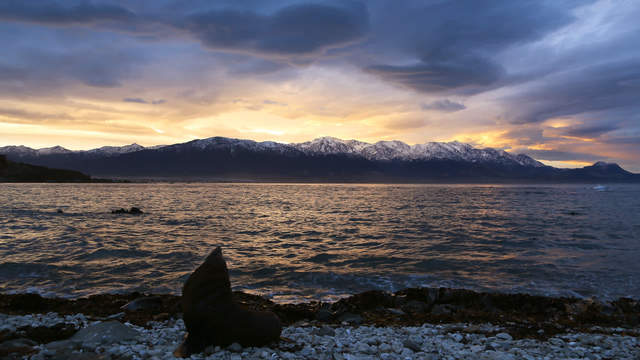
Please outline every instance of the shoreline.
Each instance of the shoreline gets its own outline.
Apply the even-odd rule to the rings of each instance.
[[[591,354],[603,349],[601,341],[610,342],[623,353],[610,353],[617,358],[633,358],[640,353],[640,300],[623,298],[610,302],[600,302],[592,299],[558,298],[518,294],[483,293],[469,290],[442,288],[411,288],[392,293],[378,291],[367,291],[330,303],[314,301],[291,304],[278,304],[258,295],[234,292],[234,298],[245,306],[253,309],[274,311],[286,326],[282,334],[294,343],[283,341],[265,348],[245,348],[209,349],[209,355],[218,358],[317,358],[326,344],[331,344],[334,354],[327,359],[377,358],[382,354],[387,358],[428,358],[429,351],[437,359],[451,349],[459,349],[455,354],[484,354],[493,358],[501,353],[520,359],[540,351],[556,354],[551,358],[563,358],[558,351],[586,341],[588,346],[574,354]],[[120,354],[114,358],[171,358],[170,353],[182,339],[184,328],[178,296],[131,293],[95,295],[78,299],[44,298],[36,294],[0,294],[0,323],[14,325],[0,325],[0,357],[8,355],[2,345],[22,341],[21,356],[37,359],[49,359],[48,354],[68,354],[75,352],[107,355]],[[142,336],[137,340],[122,343],[113,347],[93,345],[89,348],[73,340],[82,328],[89,329],[100,324],[129,327]],[[520,349],[524,353],[509,353],[510,349]],[[165,339],[162,347],[156,341],[158,337]],[[366,340],[372,337],[383,339],[376,342]]]
[[[262,296],[234,290],[234,299],[246,307],[257,310],[271,311],[277,314],[285,326],[301,322],[335,325],[418,326],[423,324],[466,323],[493,323],[507,326],[520,337],[540,337],[538,330],[543,329],[546,337],[565,329],[582,330],[595,326],[618,327],[640,327],[640,299],[622,298],[611,301],[601,301],[594,298],[587,299],[508,293],[479,292],[465,289],[437,288],[409,288],[392,293],[378,290],[368,291],[349,296],[333,302],[310,301],[294,303],[276,303]],[[148,294],[134,292],[123,294],[102,294],[79,298],[44,297],[36,293],[0,294],[0,314],[19,315],[55,313],[63,315],[83,314],[92,319],[103,320],[116,315],[119,320],[142,326],[151,321],[164,320],[181,316],[180,296],[169,294]]]

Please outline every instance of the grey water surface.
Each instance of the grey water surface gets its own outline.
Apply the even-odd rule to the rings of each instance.
[[[279,184],[0,184],[0,293],[35,292],[51,296],[78,297],[96,293],[141,291],[179,294],[185,278],[217,244],[223,247],[235,288],[268,296],[276,301],[329,300],[371,289],[395,290],[419,286],[444,286],[493,291],[602,298],[609,299],[625,296],[640,298],[640,185],[613,185],[602,187],[587,185],[427,185]],[[111,209],[138,206],[146,213],[140,216],[110,214]]]

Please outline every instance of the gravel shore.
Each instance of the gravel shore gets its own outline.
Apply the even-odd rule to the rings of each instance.
[[[413,327],[377,327],[373,326],[315,325],[305,322],[301,322],[284,328],[282,335],[285,339],[270,347],[254,348],[243,348],[236,343],[226,348],[210,347],[202,354],[192,355],[191,359],[640,359],[640,328],[616,328],[592,327],[589,333],[570,333],[557,334],[543,341],[532,339],[513,339],[503,326],[488,324],[470,324],[458,323],[438,325],[429,324]],[[54,327],[63,325],[81,329],[69,339],[39,345],[27,339],[13,339],[0,344],[0,348],[10,345],[25,345],[25,353],[6,358],[54,359],[174,359],[172,353],[182,340],[185,331],[183,322],[180,318],[163,321],[152,321],[143,327],[114,320],[94,321],[81,314],[61,316],[55,313],[37,315],[10,315],[0,314],[0,332],[20,333],[19,329],[26,327]]]

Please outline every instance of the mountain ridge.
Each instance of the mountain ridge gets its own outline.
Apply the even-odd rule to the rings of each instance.
[[[481,149],[459,142],[432,142],[410,145],[400,141],[380,141],[372,144],[356,140],[346,140],[330,137],[322,137],[306,142],[286,144],[269,141],[258,141],[220,137],[211,137],[170,145],[146,147],[134,144],[119,147],[109,146],[88,150],[74,151],[58,146],[36,150],[23,146],[10,146],[0,147],[0,154],[5,153],[9,159],[46,166],[72,169],[99,176],[184,178],[189,177],[214,179],[279,180],[358,181],[423,182],[460,181],[482,182],[503,181],[564,182],[593,181],[637,181],[640,176],[626,171],[616,164],[599,163],[579,169],[560,169],[545,165],[524,154],[514,154],[501,150],[486,148]]]
[[[502,150],[487,148],[478,149],[466,144],[455,141],[451,142],[430,142],[422,144],[409,145],[403,142],[396,140],[368,143],[356,140],[344,140],[333,137],[321,137],[310,141],[298,143],[279,143],[271,141],[265,141],[259,142],[251,140],[222,137],[211,137],[177,144],[148,147],[144,147],[135,143],[123,146],[108,146],[87,150],[70,150],[60,146],[56,146],[38,149],[33,149],[22,145],[0,147],[0,153],[17,156],[29,155],[34,156],[75,153],[80,154],[97,154],[110,156],[124,154],[149,149],[157,149],[169,146],[193,146],[203,149],[213,146],[222,145],[242,146],[262,150],[277,150],[291,147],[307,154],[319,155],[338,154],[348,154],[359,155],[374,161],[386,160],[449,159],[472,161],[489,160],[493,157],[506,157],[523,165],[544,166],[543,164],[523,154],[514,155]]]

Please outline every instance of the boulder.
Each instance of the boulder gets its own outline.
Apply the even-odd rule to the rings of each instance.
[[[183,318],[187,332],[186,338],[174,353],[176,356],[187,357],[194,353],[199,353],[209,346],[219,346],[224,347],[237,343],[245,347],[250,346],[262,346],[279,340],[282,327],[280,319],[273,312],[266,312],[254,311],[244,308],[233,299],[227,266],[219,246],[204,261],[188,278],[183,288],[182,295]]]
[[[90,325],[80,330],[74,335],[70,339],[71,342],[79,344],[83,348],[90,349],[94,349],[99,345],[119,343],[124,341],[135,340],[139,335],[138,331],[127,326],[117,321],[113,320],[111,321],[101,322],[96,324]]]

